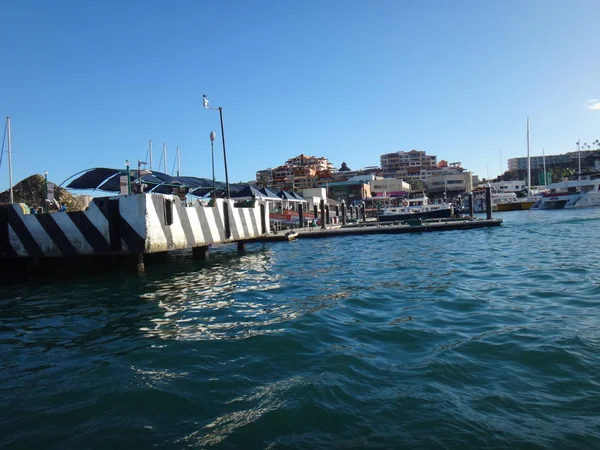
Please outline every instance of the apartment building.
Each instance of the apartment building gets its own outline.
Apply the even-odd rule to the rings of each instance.
[[[407,152],[401,151],[381,155],[380,159],[382,172],[384,177],[394,177],[398,178],[413,177],[423,169],[432,169],[437,167],[437,157],[434,155],[427,155],[425,151],[412,150]]]
[[[302,154],[292,158],[288,159],[285,164],[272,169],[271,168],[257,171],[256,176],[257,185],[274,189],[295,190],[314,188],[318,186],[321,176],[326,177],[335,172],[335,168],[327,158],[310,156]]]
[[[445,196],[449,199],[465,192],[470,192],[473,188],[473,180],[472,173],[459,167],[452,168],[448,167],[429,172],[426,178],[425,182],[427,186],[427,193],[432,198],[443,198]]]

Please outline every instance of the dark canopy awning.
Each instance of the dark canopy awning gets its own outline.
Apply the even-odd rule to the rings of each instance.
[[[247,184],[244,188],[237,192],[231,194],[232,197],[241,198],[246,197],[259,198],[263,198],[264,194],[258,189],[253,186]]]
[[[145,185],[144,191],[169,194],[173,192],[173,188],[183,186],[189,188],[192,195],[201,196],[213,191],[213,183],[212,179],[187,176],[174,177],[162,172],[152,171],[152,173],[146,174],[139,176],[137,170],[131,170],[130,175],[132,184],[139,184],[140,182]],[[116,192],[120,191],[120,176],[128,174],[126,170],[103,168],[93,168],[86,171],[67,185],[68,189],[89,189]],[[226,183],[215,181],[215,189],[226,191]],[[236,192],[241,189],[238,184],[230,184],[230,192]]]
[[[67,187],[73,189],[96,189],[104,182],[118,174],[127,174],[123,170],[107,168],[95,168],[87,171],[82,175],[71,182]],[[117,185],[117,191],[119,190]]]
[[[275,200],[281,200],[280,196],[279,198],[277,194],[277,193],[267,188],[263,188],[259,190],[264,194],[265,198]]]
[[[297,193],[293,191],[290,191],[289,193],[298,200],[302,201],[306,201],[305,200],[302,196]]]
[[[293,201],[297,201],[297,198],[292,195],[289,192],[282,190],[277,193],[277,196],[284,200]]]

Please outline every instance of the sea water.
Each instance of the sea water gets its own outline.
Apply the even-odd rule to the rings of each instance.
[[[268,244],[253,244],[240,256],[232,245],[217,249],[208,262],[196,262],[183,252],[148,267],[144,276],[107,276],[34,281],[0,288],[0,449],[238,448],[299,449],[334,448],[600,448],[600,268],[597,245],[600,237],[600,208],[576,211],[531,211],[494,214],[505,221],[500,228],[398,235],[353,236]]]

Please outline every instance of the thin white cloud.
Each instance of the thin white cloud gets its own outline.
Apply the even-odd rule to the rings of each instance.
[[[600,111],[600,99],[591,99],[587,101],[586,104],[587,109],[595,111]]]

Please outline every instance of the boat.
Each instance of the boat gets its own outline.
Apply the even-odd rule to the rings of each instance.
[[[519,196],[514,192],[492,192],[491,197],[492,211],[509,211],[528,210],[537,202],[537,196],[534,195],[531,188],[531,174],[530,151],[530,134],[529,117],[527,117],[527,148],[528,172],[527,189],[526,196]],[[473,193],[473,211],[477,213],[486,212],[485,191],[478,191]]]
[[[596,184],[586,186],[590,189],[584,190],[579,197],[571,199],[566,203],[564,207],[565,209],[578,208],[596,207],[600,206],[600,183],[594,183]]]
[[[381,222],[403,221],[413,219],[448,218],[453,217],[453,207],[447,203],[429,203],[428,197],[424,195],[416,198],[406,198],[402,200],[402,204],[398,206],[386,207],[378,210],[378,220]]]
[[[536,201],[528,197],[518,197],[516,193],[512,192],[491,192],[492,211],[507,211],[528,210]],[[473,193],[473,212],[478,213],[486,212],[485,191],[477,191]],[[465,209],[469,208],[468,196],[465,201]]]
[[[562,209],[579,208],[596,206],[600,206],[600,174],[590,174],[584,179],[573,179],[547,185],[547,191],[541,194],[539,200],[530,208],[534,210]]]
[[[293,230],[286,233],[285,236],[286,237],[288,241],[295,240],[299,235],[300,234]]]

